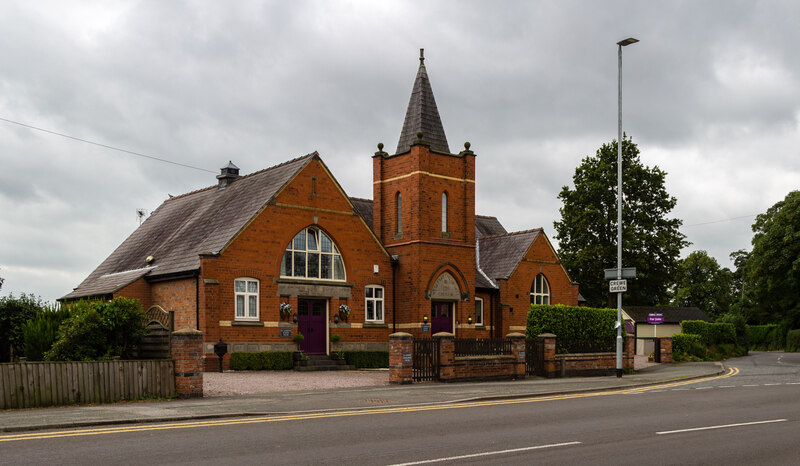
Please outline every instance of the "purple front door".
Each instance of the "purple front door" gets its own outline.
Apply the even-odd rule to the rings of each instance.
[[[453,333],[453,318],[452,313],[453,303],[449,302],[432,302],[431,317],[431,335],[441,332]]]
[[[300,350],[308,354],[326,354],[326,300],[308,300],[300,299],[298,306],[298,332],[304,335],[304,339],[300,346]]]

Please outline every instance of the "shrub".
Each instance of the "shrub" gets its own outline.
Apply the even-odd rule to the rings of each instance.
[[[673,359],[677,361],[686,360],[686,355],[701,359],[704,359],[706,355],[706,348],[700,335],[693,334],[681,333],[672,336],[673,346]]]
[[[737,346],[745,349],[745,356],[746,354],[746,349],[749,348],[750,344],[748,336],[748,331],[746,323],[746,318],[741,313],[729,312],[719,318],[717,322],[725,323],[729,323],[734,325]]]
[[[106,359],[116,356],[127,358],[132,356],[133,347],[139,343],[148,330],[143,324],[145,317],[137,300],[119,297],[109,301],[79,301],[70,307],[70,317],[65,320],[59,330],[57,339],[50,351],[45,354],[46,360],[85,360]]]
[[[783,349],[786,341],[787,330],[785,325],[771,324],[765,325],[748,325],[748,330],[749,340],[752,348],[756,350],[767,351]]]
[[[293,368],[292,352],[266,352],[244,353],[239,352],[231,354],[230,367],[233,370],[286,370]]]
[[[613,309],[604,309],[559,305],[531,305],[527,318],[526,334],[529,339],[544,333],[554,333],[558,338],[576,340],[614,340],[616,336],[615,324],[617,315],[617,311]]]
[[[25,323],[22,328],[24,339],[24,346],[23,348],[26,359],[33,361],[40,361],[44,359],[44,355],[46,351],[50,350],[57,338],[59,328],[63,321],[69,317],[69,309],[60,309],[55,306],[50,306],[49,309],[30,320]]]
[[[797,330],[792,330],[787,332],[786,343],[786,351],[796,352],[800,351],[800,329],[795,329]]]
[[[345,359],[348,365],[352,365],[358,368],[389,368],[389,351],[344,351]]]
[[[737,339],[734,325],[730,323],[710,323],[697,320],[692,321],[685,321],[681,322],[682,333],[699,335],[705,345],[730,344],[736,344]]]
[[[21,294],[18,298],[11,295],[0,298],[0,362],[5,362],[10,361],[12,346],[16,352],[22,351],[24,344],[23,327],[27,321],[32,319],[38,314],[44,311],[46,304],[40,299],[32,295]]]

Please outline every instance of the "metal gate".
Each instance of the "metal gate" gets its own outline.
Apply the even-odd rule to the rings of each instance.
[[[544,338],[537,337],[532,339],[526,339],[526,375],[544,375]]]
[[[166,311],[159,306],[153,306],[146,311],[147,320],[146,326],[149,330],[136,349],[136,357],[139,359],[171,359],[170,340],[170,335],[174,326],[174,313]]]
[[[661,363],[661,339],[659,338],[654,338],[654,346],[653,359],[655,363]]]
[[[427,338],[415,338],[413,341],[413,372],[412,376],[414,382],[429,381],[436,381],[439,377],[439,339]]]

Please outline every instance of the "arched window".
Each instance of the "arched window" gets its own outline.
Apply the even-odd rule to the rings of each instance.
[[[530,294],[530,302],[533,304],[550,304],[550,291],[548,282],[544,275],[540,273],[535,278],[532,284]]]
[[[447,226],[448,228],[447,221],[447,193],[443,191],[441,205],[442,218],[442,222],[441,231],[444,232],[448,231]]]
[[[396,197],[396,233],[402,233],[402,198],[400,192],[397,192]]]
[[[327,234],[315,227],[308,227],[297,234],[286,248],[281,265],[281,277],[289,277],[344,281],[346,277],[344,266],[340,251]]]

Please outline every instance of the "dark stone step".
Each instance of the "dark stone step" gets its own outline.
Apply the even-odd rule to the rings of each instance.
[[[295,366],[294,370],[299,372],[322,371],[332,371],[351,370],[355,370],[355,366],[349,365],[322,366],[307,365],[309,366]]]

